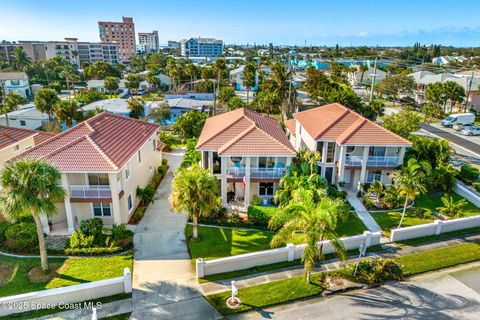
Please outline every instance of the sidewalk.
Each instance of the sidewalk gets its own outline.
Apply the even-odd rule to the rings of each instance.
[[[356,195],[350,191],[348,191],[347,196],[347,200],[354,209],[357,215],[362,221],[369,231],[374,232],[381,232],[382,230],[381,228],[370,214],[363,204]]]
[[[251,275],[236,278],[221,280],[213,282],[202,283],[201,286],[205,296],[230,290],[230,282],[235,279],[237,288],[243,288],[286,279],[303,275],[303,265],[299,265],[292,267]],[[378,256],[386,258],[390,258],[418,253],[457,245],[468,242],[476,241],[480,241],[480,234],[475,235],[453,238],[449,240],[444,240],[437,242],[409,246],[405,245],[400,246],[392,244],[383,245],[384,249],[378,252],[367,253],[367,256],[373,257]],[[313,272],[331,271],[341,269],[347,264],[355,263],[358,259],[353,258],[341,263],[338,259],[329,260],[315,267]]]

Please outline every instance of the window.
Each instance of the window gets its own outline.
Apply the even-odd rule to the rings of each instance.
[[[321,141],[317,141],[316,146],[316,151],[322,153],[323,151],[323,142]]]
[[[111,208],[110,203],[93,203],[93,215],[96,217],[110,217],[111,215]]]
[[[327,147],[327,151],[326,162],[330,163],[334,161],[335,147],[335,143],[333,142],[328,142]]]
[[[133,207],[132,197],[131,194],[127,197],[127,205],[128,211],[131,211]]]
[[[16,145],[14,145],[14,151],[19,151],[20,147],[18,144]]]
[[[384,157],[386,152],[386,147],[370,147],[369,152],[369,156],[372,157],[372,156],[379,157]]]
[[[353,153],[355,149],[355,146],[347,146],[346,150],[347,154]]]
[[[128,162],[125,169],[125,173],[126,179],[128,179],[130,175],[130,167],[129,162]]]
[[[275,163],[275,158],[273,157],[260,157],[258,158],[259,164],[259,168],[273,168]]]
[[[20,125],[22,126],[26,126],[26,121],[24,120],[20,120]]]
[[[239,164],[242,160],[244,158],[237,156],[232,156],[230,159],[233,164]]]
[[[105,185],[109,185],[109,181],[108,176],[107,174],[88,174],[88,182],[90,186]]]
[[[375,181],[381,181],[382,170],[368,170],[367,179],[366,183],[372,183]]]
[[[259,196],[273,196],[274,192],[274,184],[272,183],[259,183]]]
[[[138,160],[138,164],[140,164],[142,160],[141,159],[141,151],[140,149],[137,153]]]
[[[332,183],[333,173],[333,169],[335,168],[331,167],[326,167],[325,170],[325,176],[326,180],[330,183]]]
[[[152,140],[153,151],[157,151],[156,139],[154,137]]]

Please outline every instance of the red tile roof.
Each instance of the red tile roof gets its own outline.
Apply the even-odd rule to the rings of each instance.
[[[208,150],[217,151],[219,155],[296,155],[295,151],[278,122],[274,119],[256,112],[248,108],[241,108],[236,110],[212,117],[208,118],[200,136],[196,148],[199,150]]]
[[[296,132],[296,120],[294,119],[290,119],[286,121],[285,120],[285,125],[289,132],[294,136],[295,136]]]
[[[126,163],[150,137],[159,130],[159,125],[149,122],[104,112],[93,117],[64,132],[57,135],[38,146],[23,153],[20,157],[27,157],[42,158],[52,162],[62,171],[83,171],[87,172],[106,171],[119,171]]]
[[[33,136],[34,140],[34,144],[37,145],[45,141],[56,134],[34,130],[0,125],[0,150],[17,143],[29,137]]]
[[[312,138],[316,140],[328,140],[335,141],[341,145],[381,145],[404,146],[411,146],[411,142],[360,115],[352,110],[338,103],[331,104],[311,109],[294,114],[294,120],[299,122]]]

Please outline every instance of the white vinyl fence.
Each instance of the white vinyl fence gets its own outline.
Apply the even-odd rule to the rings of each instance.
[[[286,247],[249,253],[211,260],[205,261],[199,257],[196,262],[196,273],[198,279],[208,275],[247,269],[253,267],[294,260],[302,257],[305,246],[305,244],[298,245],[288,244]],[[345,246],[346,250],[352,250],[357,249],[363,244],[368,247],[380,244],[381,233],[377,232],[373,233],[366,230],[363,235],[354,236],[341,239]],[[323,254],[335,253],[335,250],[330,241],[323,241]]]
[[[391,230],[391,235],[390,239],[392,242],[424,237],[429,236],[437,235],[454,231],[478,227],[480,227],[480,216],[472,216],[474,217],[469,217],[450,220],[443,221],[441,220],[436,220],[432,223],[425,224],[414,226],[396,229]]]
[[[65,308],[70,304],[93,300],[104,297],[120,294],[132,292],[131,272],[129,268],[124,268],[124,275],[119,277],[103,280],[47,290],[36,291],[28,293],[0,298],[0,316],[6,316],[11,314],[25,312],[33,310],[59,307],[60,308]],[[87,304],[80,307],[92,307]]]
[[[480,196],[475,192],[464,186],[461,182],[458,182],[454,185],[453,190],[454,192],[463,197],[478,207],[480,207]]]

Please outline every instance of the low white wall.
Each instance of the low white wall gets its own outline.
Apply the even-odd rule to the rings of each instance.
[[[0,298],[0,316],[6,316],[10,314],[26,312],[32,310],[60,307],[64,306],[68,304],[82,302],[119,294],[132,292],[131,272],[128,268],[124,268],[124,275],[120,277],[103,280],[47,290],[36,291],[28,293]]]
[[[461,184],[462,183],[457,182],[453,187],[453,191],[478,207],[480,207],[480,198],[477,194]]]
[[[480,216],[472,216],[474,217],[469,217],[450,220],[444,221],[440,220],[436,220],[432,223],[425,224],[414,226],[396,229],[391,230],[391,235],[390,239],[392,242],[424,237],[429,236],[438,235],[444,233],[471,228],[480,227]]]
[[[246,269],[258,266],[267,265],[280,262],[291,261],[302,258],[305,244],[298,245],[288,244],[286,247],[260,251],[212,260],[205,261],[202,259],[197,259],[196,266],[196,272],[198,279],[205,276],[215,274]],[[348,250],[358,249],[363,244],[367,247],[380,244],[380,240],[381,236],[380,232],[372,233],[366,230],[363,235],[354,236],[341,239]],[[335,251],[330,241],[322,241],[324,254],[334,253]]]

